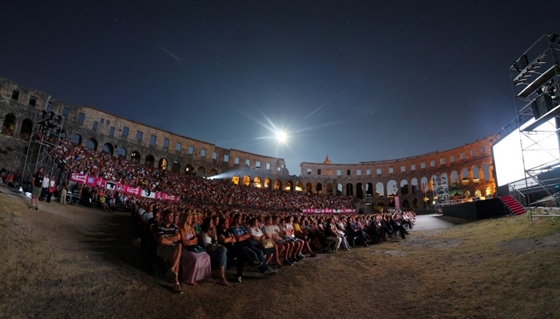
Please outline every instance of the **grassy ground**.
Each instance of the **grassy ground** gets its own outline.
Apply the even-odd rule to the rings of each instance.
[[[148,317],[171,318],[350,318],[559,318],[560,258],[560,224],[553,218],[541,219],[530,225],[525,215],[463,224],[440,230],[412,231],[406,240],[396,239],[386,243],[339,253],[321,254],[316,258],[308,258],[293,267],[283,267],[275,277],[266,279],[256,272],[247,271],[243,282],[224,287],[207,282],[196,287],[184,286],[184,295],[175,295],[170,292],[168,283],[161,280],[154,284],[153,272],[143,264],[142,256],[131,245],[128,213],[109,213],[77,206],[61,206],[55,203],[41,205],[39,212],[27,209],[27,200],[15,195],[5,188],[0,188],[0,303],[0,317],[11,318],[141,318]]]

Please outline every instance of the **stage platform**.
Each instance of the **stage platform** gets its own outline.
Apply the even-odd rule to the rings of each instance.
[[[481,200],[477,200],[456,205],[448,205],[442,207],[443,215],[453,217],[472,220],[486,219],[505,216],[507,212],[504,205],[500,199],[494,198],[496,199]]]

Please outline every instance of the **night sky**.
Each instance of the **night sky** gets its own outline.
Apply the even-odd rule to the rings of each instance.
[[[15,81],[22,87],[38,89],[70,104],[91,106],[124,117],[223,147],[284,158],[291,174],[300,175],[300,162],[322,162],[327,152],[332,163],[349,163],[400,158],[457,147],[498,132],[516,116],[508,67],[546,31],[560,33],[560,1],[172,1],[43,1],[15,1],[1,10],[2,45],[0,52],[0,76]],[[279,144],[272,138],[274,127],[288,131],[290,138],[286,144]]]

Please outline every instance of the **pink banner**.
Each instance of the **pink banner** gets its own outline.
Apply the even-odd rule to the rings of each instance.
[[[356,210],[354,209],[313,209],[305,208],[307,209],[302,209],[302,212],[307,213],[356,213]]]
[[[103,179],[85,175],[77,173],[71,173],[70,177],[70,181],[91,186],[95,186],[109,190],[121,192],[128,194],[150,198],[166,200],[173,201],[179,201],[181,196],[168,195],[164,193],[158,192],[152,192],[149,190],[144,190],[138,187],[129,186],[124,184],[116,183],[111,181],[107,181]]]

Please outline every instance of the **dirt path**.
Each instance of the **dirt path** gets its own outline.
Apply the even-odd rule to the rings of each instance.
[[[334,254],[321,254],[315,259],[308,258],[294,267],[283,267],[275,277],[266,279],[256,272],[247,271],[243,282],[224,287],[207,282],[194,287],[184,286],[184,295],[176,295],[170,292],[165,281],[154,282],[153,272],[145,266],[138,250],[132,247],[129,212],[109,213],[79,206],[62,206],[57,203],[42,204],[39,211],[28,210],[26,198],[0,186],[0,317],[11,318],[286,318],[349,318],[454,318],[458,317],[505,318],[508,312],[487,312],[488,316],[476,316],[483,310],[450,307],[451,300],[441,303],[443,287],[457,287],[459,279],[433,280],[432,268],[441,267],[441,263],[456,260],[452,250],[463,246],[466,240],[439,238],[444,230],[416,231],[404,241],[396,239],[391,242]],[[463,290],[455,298],[471,296]]]

